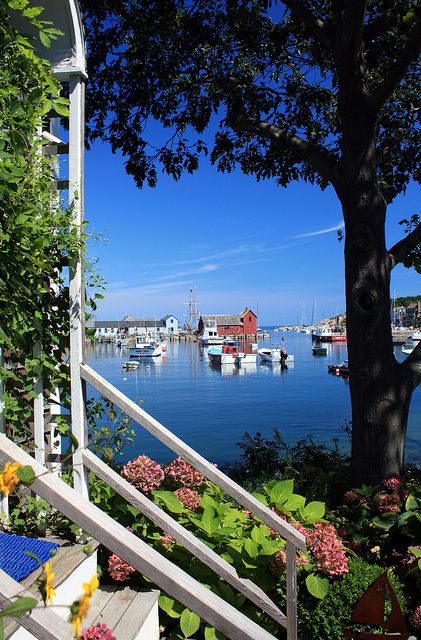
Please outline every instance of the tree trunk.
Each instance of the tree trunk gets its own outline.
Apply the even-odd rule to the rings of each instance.
[[[390,271],[384,233],[386,206],[377,185],[363,180],[363,185],[357,182],[349,191],[343,203],[346,226],[345,259],[348,349],[350,373],[350,387],[352,406],[352,485],[377,484],[390,475],[403,475],[404,455],[408,413],[412,392],[411,380],[394,356],[391,329],[390,300]]]

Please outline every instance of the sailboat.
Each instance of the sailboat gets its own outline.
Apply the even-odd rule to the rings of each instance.
[[[388,578],[387,573],[382,573],[370,586],[357,603],[351,619],[351,624],[359,624],[376,626],[381,627],[381,634],[368,631],[358,631],[344,630],[344,637],[356,640],[408,640],[409,636],[406,626],[404,618],[395,594]],[[391,611],[385,619],[385,603],[387,595],[391,602]]]

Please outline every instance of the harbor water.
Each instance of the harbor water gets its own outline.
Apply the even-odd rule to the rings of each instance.
[[[295,358],[294,364],[283,370],[279,365],[266,363],[248,364],[240,368],[230,365],[221,369],[210,365],[204,349],[196,342],[173,342],[168,344],[166,357],[144,358],[137,370],[122,370],[122,362],[128,359],[128,353],[111,344],[99,344],[88,347],[87,361],[90,366],[188,444],[212,462],[223,466],[237,460],[241,453],[238,443],[246,431],[253,435],[259,431],[266,438],[272,438],[274,428],[279,430],[283,439],[291,445],[310,435],[315,441],[332,445],[335,439],[343,449],[349,448],[349,438],[342,427],[351,420],[351,411],[348,380],[327,373],[328,363],[339,363],[347,358],[347,343],[326,343],[328,356],[314,356],[311,349],[312,340],[310,335],[290,332],[280,333],[270,331],[270,339],[259,342],[259,347],[276,346],[285,336],[285,347]],[[137,424],[134,445],[122,453],[120,463],[143,453],[162,463],[174,459],[174,454]],[[407,444],[407,461],[419,462],[421,453],[421,387],[414,392],[410,411]],[[395,353],[397,358],[402,361],[401,346],[396,346]],[[88,396],[96,396],[94,389],[88,388]]]

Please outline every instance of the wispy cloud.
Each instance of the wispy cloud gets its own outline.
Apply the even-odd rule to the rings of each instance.
[[[294,236],[294,238],[299,239],[316,236],[326,234],[332,232],[337,231],[344,228],[344,223],[342,222],[337,225],[332,227],[322,229]]]
[[[249,252],[251,249],[251,247],[247,245],[240,245],[240,246],[218,253],[212,255],[202,256],[197,258],[175,262],[176,263],[172,263],[176,265],[187,264],[192,264],[214,260],[232,256]]]
[[[171,280],[176,278],[212,272],[218,270],[220,267],[216,264],[207,264],[198,268],[189,270],[188,271],[178,272],[166,274],[162,276],[156,278],[155,281]]]

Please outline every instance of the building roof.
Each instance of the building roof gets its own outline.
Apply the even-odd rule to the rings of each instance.
[[[250,313],[257,318],[257,315],[250,309],[246,307],[243,311],[239,314],[242,319],[247,313]]]
[[[174,315],[170,314],[167,315],[162,318],[163,323],[164,322],[168,319],[171,318],[175,318],[176,320],[176,317]]]
[[[223,314],[217,314],[215,315],[202,315],[201,317],[203,322],[206,322],[208,320],[212,320],[216,321],[217,325],[243,325],[240,315],[236,314],[235,315]]]
[[[95,321],[95,325],[94,325],[96,329],[105,328],[114,328],[121,329],[139,327],[149,328],[153,328],[164,327],[165,323],[161,320],[149,319],[136,319],[128,320],[124,319],[119,321],[112,320],[108,321]]]

